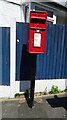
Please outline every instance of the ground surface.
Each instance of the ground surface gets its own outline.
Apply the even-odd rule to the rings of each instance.
[[[64,94],[56,96],[46,96],[46,97],[44,96],[36,97],[34,101],[34,107],[32,108],[28,107],[27,103],[26,102],[25,98],[11,99],[0,99],[0,119],[1,117],[4,118],[67,118],[66,115],[67,117],[66,113],[67,115],[67,96]]]

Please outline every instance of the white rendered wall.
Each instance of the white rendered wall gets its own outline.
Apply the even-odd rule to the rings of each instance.
[[[55,79],[51,80],[37,80],[35,86],[35,91],[38,92],[44,92],[47,87],[47,91],[48,93],[51,89],[52,85],[58,86],[59,91],[60,90],[64,90],[66,88],[67,84],[67,80],[63,79]]]
[[[23,11],[23,7],[21,7],[18,5],[17,5],[3,1],[0,0],[0,15],[5,16],[9,16],[9,18],[15,18],[16,20],[16,22],[24,22],[24,16]],[[4,20],[5,20],[5,19],[4,18]]]
[[[64,90],[66,88],[67,84],[67,80],[65,79],[53,79],[51,80],[52,79],[48,80],[43,79],[45,80],[36,80],[35,83],[35,92],[44,92],[46,89],[47,87],[47,91],[48,93],[51,89],[53,85],[56,86],[58,86],[59,91],[60,90]],[[25,92],[26,89],[30,88],[30,81],[21,81],[21,83],[19,85],[19,93],[20,91],[20,85],[22,88],[21,87],[22,91],[20,92]]]

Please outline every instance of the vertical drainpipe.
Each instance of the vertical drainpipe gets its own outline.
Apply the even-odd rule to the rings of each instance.
[[[25,7],[22,3],[22,0],[20,2],[20,16],[21,22],[25,22],[25,14],[24,16],[25,12]],[[23,17],[23,18],[22,19],[22,17]]]
[[[53,24],[56,24],[56,16],[54,12],[53,16],[53,20],[54,20]]]
[[[21,8],[21,21],[24,22],[25,22],[25,4],[22,4],[22,0],[21,1],[20,5],[21,4],[20,8],[21,6],[20,10]],[[30,14],[31,6],[31,2],[29,2],[29,12]],[[23,13],[23,17],[22,19],[22,15]],[[23,19],[24,17],[24,21]]]

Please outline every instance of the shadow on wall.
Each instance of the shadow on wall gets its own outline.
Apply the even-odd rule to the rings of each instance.
[[[33,54],[29,54],[27,51],[27,46],[25,45],[23,45],[22,54],[20,68],[20,92],[24,92],[26,89],[30,88],[30,83],[32,76],[31,74],[33,73],[31,72],[32,70],[33,64],[32,66],[33,58]]]
[[[20,81],[20,92],[24,92],[28,89],[30,88],[30,81]]]
[[[65,88],[67,88],[67,78],[65,81]]]
[[[20,81],[27,80],[31,80],[31,66],[32,68],[31,64],[32,58],[32,54],[27,53],[27,50],[26,45],[23,45],[22,54],[20,66]]]

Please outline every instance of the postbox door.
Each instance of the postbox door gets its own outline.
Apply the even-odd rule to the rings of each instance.
[[[46,52],[45,51],[46,46],[45,48],[46,44],[46,30],[32,30],[34,29],[30,30],[29,37],[30,35],[29,46],[29,52],[31,53],[35,53],[33,52],[38,53],[39,52],[40,53],[44,53],[42,51]]]

